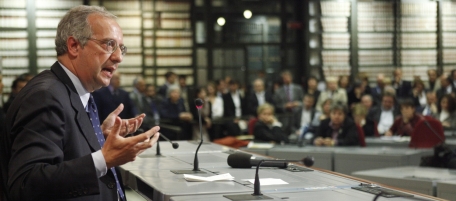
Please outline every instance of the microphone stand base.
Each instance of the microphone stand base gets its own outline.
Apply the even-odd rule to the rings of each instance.
[[[237,201],[252,200],[273,200],[273,198],[263,195],[244,194],[243,194],[239,194],[235,195],[224,195],[222,196],[233,201]]]
[[[177,174],[206,174],[206,172],[199,170],[193,171],[195,170],[170,170],[172,173]]]

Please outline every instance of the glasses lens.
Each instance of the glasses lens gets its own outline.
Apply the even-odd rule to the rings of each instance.
[[[123,45],[121,47],[120,45],[120,49],[123,56],[124,55],[127,53],[127,47]]]
[[[117,46],[115,41],[114,40],[110,40],[106,42],[106,50],[111,53],[113,53],[115,50],[116,46]]]

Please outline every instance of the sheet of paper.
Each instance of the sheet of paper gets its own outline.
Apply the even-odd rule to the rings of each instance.
[[[262,178],[264,179],[260,179],[260,186],[273,185],[280,185],[289,184],[281,179],[267,178]],[[248,181],[253,184],[254,184],[254,179],[248,179],[243,181]]]
[[[183,175],[185,180],[188,181],[197,182],[201,182],[220,181],[227,181],[234,180],[234,177],[229,174],[230,173],[226,173],[224,174],[207,177],[203,177],[194,175],[186,174]]]

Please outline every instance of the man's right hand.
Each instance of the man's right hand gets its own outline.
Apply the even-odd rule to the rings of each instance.
[[[116,117],[114,126],[113,126],[111,131],[108,135],[102,149],[102,153],[105,159],[106,163],[108,169],[112,167],[118,166],[135,160],[137,156],[145,150],[151,147],[156,143],[159,137],[159,133],[158,132],[160,128],[158,126],[154,127],[147,131],[138,135],[132,137],[126,138],[120,135],[120,131],[122,126],[122,120],[118,117]]]

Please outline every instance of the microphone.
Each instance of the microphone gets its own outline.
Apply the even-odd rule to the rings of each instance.
[[[161,137],[167,141],[171,143],[173,148],[176,149],[180,146],[178,145],[180,144],[172,142],[171,140],[164,135],[162,134],[164,133],[160,133],[160,137]],[[157,139],[156,146],[156,156],[162,156],[161,153],[160,144],[158,140]],[[138,132],[143,133],[144,131],[144,129],[140,128],[139,127]]]
[[[198,98],[199,99],[195,99],[195,105],[198,111],[199,122],[200,138],[200,142],[196,150],[194,160],[193,166],[194,164],[193,170],[172,170],[170,171],[176,174],[184,174],[207,173],[199,169],[198,153],[199,149],[203,142],[202,125],[201,115],[201,111],[200,111],[203,106],[204,102],[203,100]]]
[[[303,162],[308,168],[314,164],[314,158],[308,156],[301,160],[291,160],[269,159],[266,158],[262,159],[256,159],[252,160],[252,155],[244,153],[233,153],[228,158],[228,162],[231,167],[233,162],[237,165],[247,168],[247,166],[252,167],[251,163],[257,163],[256,167],[256,171],[254,185],[254,194],[232,195],[225,195],[223,196],[229,199],[238,201],[243,200],[260,200],[273,199],[263,195],[260,190],[260,184],[258,172],[260,166],[266,166],[274,163],[278,163],[282,165],[286,162],[286,166],[289,162]],[[233,160],[237,159],[242,162],[237,163]],[[267,166],[270,167],[278,167],[276,166]]]
[[[302,162],[307,166],[312,166],[313,164],[313,158],[309,157],[307,157],[302,160],[287,160],[273,159],[258,157],[256,157],[250,154],[239,152],[238,153],[234,153],[229,155],[227,159],[227,162],[230,167],[235,168],[250,168],[254,166],[256,166],[262,161],[264,161],[261,166],[264,167],[268,167],[287,168],[289,162]]]

